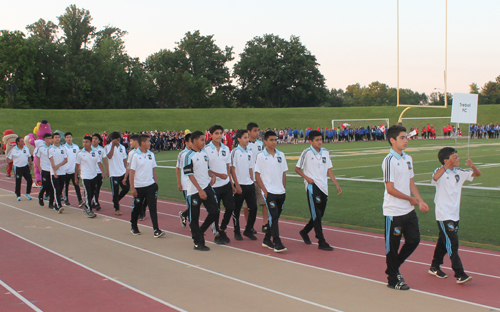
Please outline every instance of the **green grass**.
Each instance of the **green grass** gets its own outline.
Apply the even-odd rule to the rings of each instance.
[[[3,130],[12,129],[19,135],[30,133],[38,120],[46,119],[50,122],[53,130],[71,131],[77,139],[86,133],[108,131],[178,130],[187,128],[191,130],[205,129],[217,122],[227,128],[242,128],[250,121],[256,121],[261,128],[272,127],[330,127],[332,119],[379,118],[390,118],[393,125],[403,109],[394,107],[361,107],[357,108],[305,108],[283,109],[246,109],[138,110],[0,110]],[[384,223],[382,215],[383,183],[377,183],[339,180],[344,193],[337,197],[332,184],[325,220],[327,224],[382,233]],[[473,246],[500,250],[499,209],[500,191],[464,189],[462,196],[460,237],[463,244]],[[334,174],[348,178],[361,176],[365,179],[382,178],[381,163],[389,149],[387,142],[360,142],[356,143],[333,143],[324,145],[331,151]],[[432,171],[438,167],[437,152],[443,146],[455,146],[455,140],[418,141],[411,141],[407,150],[415,162],[415,182],[430,180]],[[287,182],[287,200],[283,215],[287,218],[305,221],[310,218],[302,178],[290,176]],[[471,141],[470,156],[476,163],[497,165],[500,153],[500,140],[475,140]],[[433,200],[436,188],[430,186],[418,186],[422,196],[431,208],[431,212],[425,214],[418,211],[423,238],[434,240],[438,236],[438,231],[434,216]],[[182,194],[176,188],[175,170],[170,168],[158,168],[160,198],[183,202]],[[472,181],[488,187],[500,188],[500,167],[496,165],[480,167],[482,176]],[[481,105],[479,109],[478,123],[500,122],[500,105]],[[277,147],[287,155],[290,174],[294,175],[295,159],[307,145],[281,145]],[[450,115],[450,109],[410,109],[404,117],[441,116]],[[157,153],[157,158],[159,166],[175,166],[176,151]],[[467,140],[459,140],[457,148],[463,161],[467,153]]]

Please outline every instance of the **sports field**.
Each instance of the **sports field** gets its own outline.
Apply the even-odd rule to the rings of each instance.
[[[360,142],[356,143],[325,143],[324,147],[330,150],[334,172],[343,190],[343,195],[337,196],[335,187],[331,183],[328,207],[324,219],[327,224],[344,227],[383,233],[382,203],[384,188],[382,177],[381,163],[390,148],[387,142]],[[462,243],[473,246],[500,250],[500,238],[498,234],[497,222],[500,218],[500,211],[497,206],[500,196],[500,182],[497,178],[500,174],[500,140],[473,140],[470,147],[470,156],[483,174],[472,182],[466,182],[462,197],[461,224],[460,235]],[[439,234],[434,217],[433,201],[436,188],[430,184],[432,173],[440,165],[437,159],[437,151],[444,146],[455,146],[455,140],[411,140],[407,152],[412,155],[415,165],[415,180],[424,199],[431,206],[431,211],[425,215],[418,210],[422,235],[427,239],[434,239]],[[278,146],[286,155],[289,169],[287,183],[287,198],[283,214],[288,218],[303,221],[310,217],[302,178],[293,171],[302,150],[308,146],[304,144]],[[160,188],[159,196],[165,199],[183,201],[182,193],[176,189],[175,163],[178,152],[174,151],[156,153],[159,168],[158,173]],[[462,160],[461,164],[465,164],[467,152],[467,140],[462,139],[457,149]]]

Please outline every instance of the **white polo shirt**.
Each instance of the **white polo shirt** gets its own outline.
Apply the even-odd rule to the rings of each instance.
[[[187,182],[187,196],[192,195],[198,193],[198,189],[194,186],[189,177],[190,175],[194,175],[200,187],[204,189],[210,184],[211,179],[208,173],[209,167],[209,160],[206,151],[203,149],[198,152],[191,150],[187,152],[185,157],[183,170],[185,175],[188,177]]]
[[[457,167],[452,170],[447,169],[445,173],[436,181],[431,178],[431,184],[436,186],[436,192],[434,201],[435,205],[436,221],[445,221],[450,220],[455,221],[459,221],[460,206],[462,187],[465,181],[473,181],[473,170],[465,170]],[[435,169],[434,173],[441,168],[442,167]]]
[[[205,146],[205,150],[209,158],[210,170],[218,174],[227,174],[227,165],[231,163],[230,151],[228,147],[222,143],[219,151],[213,143],[214,142],[210,142],[209,144]],[[216,181],[212,187],[214,188],[223,186],[229,183],[230,181],[229,177],[222,179],[216,176]]]
[[[63,162],[67,157],[66,151],[65,148],[60,145],[58,147],[54,145],[50,145],[52,146],[48,149],[48,155],[49,159],[53,159],[54,163],[54,165],[57,165]],[[61,166],[55,173],[51,164],[50,169],[50,174],[52,175],[57,174],[58,176],[61,175],[65,175],[66,171],[65,166]]]
[[[403,152],[402,156],[397,153],[392,149],[391,149],[389,154],[383,159],[382,166],[384,182],[393,182],[396,189],[406,195],[411,196],[410,185],[410,179],[414,177],[413,164],[411,156]],[[414,210],[414,206],[411,205],[409,201],[397,198],[387,193],[387,187],[384,193],[383,212],[384,216],[398,216],[405,215]]]
[[[40,158],[40,165],[43,171],[45,171],[49,172],[51,169],[51,165],[50,160],[48,155],[48,151],[50,147],[51,146],[47,146],[45,143],[36,148],[35,152],[34,153],[36,157]]]
[[[328,195],[328,182],[327,175],[328,169],[332,168],[332,164],[328,149],[323,148],[322,147],[318,153],[311,145],[310,147],[304,150],[301,155],[297,163],[296,167],[302,169],[304,174],[314,180],[314,184],[326,195]],[[306,191],[308,184],[306,180],[304,180]]]
[[[235,174],[239,184],[242,185],[250,185],[254,184],[253,178],[250,174],[249,169],[253,169],[254,163],[255,163],[253,159],[251,154],[248,149],[244,149],[239,145],[231,152],[231,164],[230,166],[235,168]]]
[[[153,172],[153,170],[157,165],[154,154],[149,150],[145,153],[141,152],[141,150],[137,149],[130,166],[130,169],[135,171],[134,182],[134,187],[137,188],[146,187],[151,185],[155,183]]]
[[[127,157],[128,165],[127,169],[130,169],[131,167],[131,163],[135,154],[136,154],[137,149],[131,149],[128,154],[128,159]]]
[[[7,156],[8,159],[13,160],[13,166],[16,167],[23,167],[27,166],[29,162],[29,158],[31,155],[28,148],[27,148],[25,144],[22,149],[19,149],[17,145],[16,146],[12,148]]]
[[[106,152],[104,147],[100,145],[99,145],[96,147],[92,146],[92,147],[95,151],[96,152],[98,157],[99,157],[100,162],[103,162],[103,158],[106,158]],[[99,166],[97,166],[96,169],[98,174],[102,173]]]
[[[105,155],[109,154],[113,146],[114,152],[111,159],[108,158],[109,169],[109,173],[111,177],[120,177],[125,175],[126,169],[123,160],[127,158],[126,150],[124,146],[120,144],[115,148],[111,143],[105,146]]]
[[[177,161],[176,168],[179,168],[180,170],[180,179],[182,187],[182,190],[185,191],[187,190],[187,180],[189,179],[184,173],[184,169],[183,171],[185,157],[186,153],[190,150],[186,148],[180,152],[178,156]]]
[[[285,188],[283,184],[283,172],[286,172],[288,169],[284,153],[280,152],[279,150],[275,149],[275,155],[273,156],[268,153],[266,148],[265,150],[257,155],[257,159],[255,165],[255,172],[259,172],[263,183],[268,192],[276,195],[285,194]],[[264,195],[263,190],[262,193]]]
[[[264,147],[264,143],[260,140],[259,141],[258,139],[254,142],[249,141],[247,148],[248,152],[251,153],[252,159],[253,159],[253,163],[252,168],[254,167],[257,157],[257,154],[263,151]],[[252,180],[255,181],[255,172],[254,170]]]
[[[63,146],[66,150],[68,161],[68,162],[65,166],[66,175],[67,174],[73,174],[75,171],[75,165],[76,157],[78,153],[80,150],[79,146],[75,144],[72,144],[71,146],[66,143]]]
[[[90,152],[83,149],[76,155],[75,163],[80,165],[81,175],[82,179],[89,180],[93,179],[97,176],[98,172],[97,171],[98,165],[101,161],[101,157],[98,154],[96,148],[92,147]]]

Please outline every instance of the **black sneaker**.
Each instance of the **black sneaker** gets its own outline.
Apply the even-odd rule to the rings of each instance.
[[[447,278],[447,274],[443,272],[443,271],[438,268],[432,267],[429,268],[428,273],[435,276],[439,278]]]
[[[83,200],[79,200],[79,207],[83,207],[85,203]]]
[[[53,209],[59,213],[60,214],[64,211],[64,207],[57,208],[59,207],[55,206],[54,207]]]
[[[388,284],[387,287],[397,290],[408,290],[411,288],[403,282],[400,281],[394,285],[392,285]]]
[[[275,247],[273,243],[272,244],[271,240],[267,240],[265,238],[262,244],[263,247],[266,247],[272,250],[274,250],[274,246]]]
[[[134,235],[141,235],[141,232],[137,229],[139,228],[134,228],[132,225],[131,229],[131,233]]]
[[[403,276],[399,273],[397,275],[398,282],[400,282],[404,284],[405,284],[405,280]]]
[[[48,206],[49,209],[54,209],[54,206],[50,204]]]
[[[299,233],[303,240],[305,244],[309,245],[313,244],[312,243],[307,233],[306,233],[302,230],[300,231],[299,232]]]
[[[235,232],[234,235],[235,240],[239,241],[243,240],[241,233],[237,232]]]
[[[252,228],[251,231],[252,234],[257,234],[257,231],[256,230]]]
[[[274,245],[274,252],[278,252],[276,253],[287,251],[287,249],[281,242]]]
[[[145,215],[140,215],[138,218],[139,221],[144,221],[145,219]]]
[[[186,227],[186,217],[184,217],[183,212],[184,211],[180,211],[179,214],[181,225],[184,227]]]
[[[70,206],[70,203],[68,199],[67,198],[64,202],[65,207],[66,206]]]
[[[216,236],[215,235],[214,242],[215,243],[218,245],[225,245],[225,243],[221,236],[220,235],[220,234]]]
[[[39,198],[39,204],[40,206],[44,206],[44,202],[42,198]]]
[[[224,231],[220,231],[219,234],[222,239],[226,244],[230,243],[230,240],[226,233]]]
[[[257,240],[257,237],[251,232],[244,231],[243,234],[243,235],[247,237],[251,240]]]
[[[161,230],[158,229],[154,231],[154,237],[157,238],[158,238],[164,235],[166,233]]]
[[[263,233],[267,233],[269,230],[269,226],[270,225],[266,224],[262,226],[262,231]]]
[[[92,218],[96,217],[96,214],[92,211],[86,208],[83,209],[83,210],[85,214],[86,214],[88,218]]]
[[[97,204],[95,204],[93,208],[97,211],[100,211],[101,209],[101,207],[99,203]]]
[[[472,280],[472,277],[467,275],[468,274],[463,273],[458,279],[457,277],[457,283],[460,284],[467,282]]]
[[[194,248],[194,250],[203,251],[209,251],[210,249],[210,248],[203,244],[200,244],[196,245],[195,243]]]
[[[328,244],[329,243],[324,242],[320,242],[318,245],[318,249],[326,251],[332,251],[335,249]]]

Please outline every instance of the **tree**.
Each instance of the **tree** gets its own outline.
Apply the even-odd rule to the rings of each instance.
[[[484,97],[484,102],[488,104],[500,104],[500,76],[498,76],[495,81],[490,81],[484,84],[482,88],[481,93]]]
[[[315,56],[303,46],[298,37],[292,35],[288,41],[272,34],[266,34],[262,37],[256,37],[246,43],[244,52],[240,54],[240,61],[234,65],[234,74],[238,81],[239,89],[236,93],[240,106],[249,107],[278,107],[319,106],[325,102],[327,98],[328,91],[325,87],[323,75],[319,71]]]
[[[91,26],[92,18],[88,10],[78,8],[73,4],[66,8],[65,12],[66,13],[58,17],[59,25],[64,33],[63,39],[68,48],[69,53],[78,53],[82,47],[86,48],[92,38],[95,27]]]

